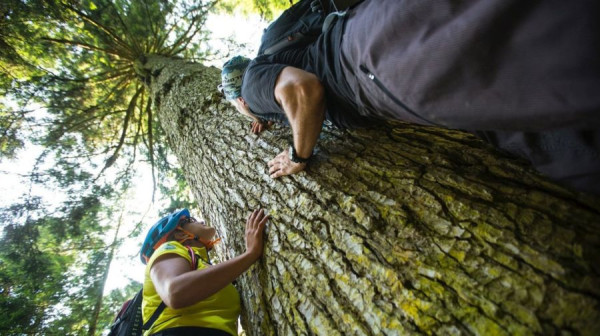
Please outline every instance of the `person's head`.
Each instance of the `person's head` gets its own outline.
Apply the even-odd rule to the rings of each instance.
[[[224,95],[227,100],[241,113],[257,121],[259,119],[251,113],[249,106],[241,95],[242,82],[244,73],[251,60],[248,58],[241,56],[235,56],[226,62],[223,66],[221,74],[222,82],[218,87],[218,88]]]
[[[224,95],[227,100],[234,100],[239,97],[241,97],[242,82],[244,73],[251,60],[248,58],[241,56],[235,56],[223,64],[221,75],[222,81],[218,88]]]
[[[213,240],[216,233],[215,228],[207,226],[204,220],[197,220],[191,216],[187,208],[174,212],[162,218],[151,227],[147,234],[140,252],[140,257],[144,265],[149,260],[155,250],[167,241],[177,241],[185,245],[203,246],[209,249],[219,240]]]

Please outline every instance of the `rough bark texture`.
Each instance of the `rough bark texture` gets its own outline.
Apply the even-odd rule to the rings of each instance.
[[[316,157],[305,173],[272,181],[268,175],[266,162],[287,146],[292,137],[289,129],[277,126],[259,136],[249,134],[250,122],[239,115],[218,95],[219,69],[183,62],[150,57],[145,65],[152,73],[151,87],[161,123],[209,224],[218,227],[230,257],[244,251],[243,231],[245,218],[253,208],[265,207],[271,215],[264,258],[238,281],[244,309],[243,322],[248,335],[347,335],[476,334],[480,335],[563,334],[596,335],[600,329],[600,251],[600,203],[597,198],[572,192],[545,179],[519,161],[505,156],[466,133],[397,123],[382,129],[343,131],[325,127],[319,141]]]

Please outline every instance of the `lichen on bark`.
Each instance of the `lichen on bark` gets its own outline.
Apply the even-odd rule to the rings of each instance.
[[[238,281],[244,307],[243,322],[248,335],[377,335],[444,334],[460,335],[569,334],[595,335],[600,328],[600,288],[598,259],[600,246],[600,200],[562,187],[537,174],[523,162],[499,152],[467,133],[398,123],[375,129],[345,130],[323,127],[315,157],[305,172],[273,181],[268,175],[267,162],[289,144],[291,132],[280,125],[258,136],[249,133],[250,122],[237,114],[216,92],[220,70],[173,59],[149,57],[144,65],[151,75],[151,91],[165,132],[208,223],[218,228],[229,256],[243,252],[244,220],[251,210],[262,206],[270,213],[264,257]]]

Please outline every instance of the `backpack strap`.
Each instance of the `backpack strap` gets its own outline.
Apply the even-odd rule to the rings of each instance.
[[[151,328],[151,327],[166,307],[166,304],[162,300],[160,304],[150,318],[143,326],[143,330],[147,330]],[[191,270],[195,270],[197,268],[198,262],[197,258],[193,250],[190,246],[187,246],[188,252],[192,260],[191,269]]]
[[[149,320],[145,323],[144,324],[142,328],[144,330],[146,330],[150,329],[150,328],[158,318],[164,309],[165,309],[166,305],[162,300],[160,304],[157,308],[152,315]]]

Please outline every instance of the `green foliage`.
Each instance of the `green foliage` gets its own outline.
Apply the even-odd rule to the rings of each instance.
[[[270,21],[277,17],[281,12],[291,6],[291,0],[223,0],[218,3],[218,10],[231,14],[238,13],[248,16],[254,14],[258,14],[262,18],[268,21]]]
[[[7,158],[14,158],[18,150],[24,146],[22,131],[25,126],[32,121],[30,112],[16,104],[11,104],[7,97],[11,96],[22,102],[30,102],[38,90],[30,83],[43,74],[39,66],[42,62],[43,49],[27,42],[39,37],[41,26],[47,26],[47,17],[54,12],[51,1],[35,1],[27,2],[20,0],[8,0],[0,2],[0,160]]]
[[[50,213],[43,206],[39,198],[27,200],[2,211],[1,220],[6,223],[0,243],[0,277],[2,284],[0,299],[0,311],[5,317],[0,324],[0,334],[7,335],[36,334],[57,334],[48,331],[53,323],[62,321],[65,317],[81,319],[81,315],[90,315],[89,307],[70,307],[76,302],[94,301],[97,295],[90,295],[90,291],[104,284],[97,279],[98,269],[87,270],[92,264],[98,267],[106,266],[109,260],[102,255],[105,245],[102,239],[103,232],[108,227],[98,224],[97,217],[103,207],[100,198],[107,190],[97,190],[79,199],[73,198],[64,203],[66,207],[54,213]],[[87,266],[82,274],[71,274],[80,263]],[[95,254],[96,258],[88,259]]]
[[[17,112],[11,112],[6,105],[0,102],[0,160],[3,158],[15,158],[15,155],[18,149],[22,148],[24,144],[22,137],[19,130],[26,121],[28,116],[18,114]]]
[[[0,322],[0,335],[38,334],[67,335],[97,335],[112,321],[114,310],[105,308],[102,295],[111,260],[121,241],[118,235],[121,222],[112,220],[131,186],[136,167],[143,161],[151,163],[158,186],[169,195],[172,206],[186,206],[192,202],[181,174],[174,166],[146,89],[147,74],[135,67],[136,62],[150,53],[199,61],[213,55],[205,45],[208,35],[202,28],[208,12],[214,5],[213,1],[109,0],[7,0],[0,4],[0,145],[0,159],[13,158],[26,142],[31,142],[44,148],[30,172],[30,191],[20,202],[0,211],[3,229],[0,239],[0,312],[4,318]],[[31,191],[42,186],[64,197],[46,201]],[[110,307],[119,306],[131,292],[111,293],[107,300]],[[174,185],[166,182],[173,177],[181,178]],[[183,202],[176,195],[187,192]]]
[[[210,1],[200,1],[193,4],[158,0],[112,1],[105,0],[85,1],[38,1],[10,0],[8,7],[3,5],[0,38],[8,47],[0,56],[0,71],[5,74],[1,87],[4,94],[14,98],[23,106],[35,101],[46,109],[43,117],[35,120],[43,130],[43,136],[33,139],[36,143],[60,152],[60,156],[72,158],[67,164],[79,164],[82,157],[91,165],[104,161],[103,170],[113,166],[118,159],[127,160],[120,167],[129,168],[137,158],[137,154],[143,151],[148,161],[154,166],[154,147],[157,142],[162,142],[150,101],[143,82],[147,74],[136,71],[135,63],[145,55],[153,54],[199,60],[210,56],[202,45],[209,36],[202,28],[208,12],[215,4]],[[0,106],[0,125],[3,131],[0,135],[0,153],[5,157],[13,157],[17,149],[23,146],[21,130],[26,118],[28,114],[15,108],[8,108],[6,103]]]

